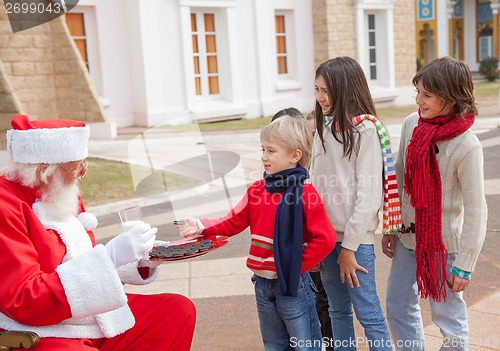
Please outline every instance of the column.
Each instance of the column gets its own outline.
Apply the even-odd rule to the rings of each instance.
[[[453,35],[454,37],[454,20],[453,22],[454,7],[456,3],[457,2],[453,0],[449,0],[447,3],[447,9],[448,31],[448,52],[450,56],[454,56],[454,52],[453,48],[454,40]]]
[[[499,39],[500,41],[499,34],[499,9],[500,5],[499,0],[491,0],[491,4],[490,5],[492,9],[493,19],[493,56],[497,58],[499,58]]]

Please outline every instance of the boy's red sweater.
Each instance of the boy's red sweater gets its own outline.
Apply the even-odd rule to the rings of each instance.
[[[217,235],[232,236],[238,234],[250,226],[251,240],[247,265],[256,275],[270,279],[276,278],[276,271],[274,261],[273,241],[274,233],[274,225],[277,208],[283,193],[277,193],[271,194],[264,189],[264,180],[259,180],[252,184],[248,189],[243,199],[226,216],[214,219],[201,219],[204,228],[203,236]],[[305,184],[303,190],[303,252],[301,273],[308,271],[316,265],[330,253],[336,243],[336,234],[327,216],[322,200],[312,184]]]

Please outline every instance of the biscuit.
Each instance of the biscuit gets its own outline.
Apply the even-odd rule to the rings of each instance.
[[[182,245],[171,245],[166,247],[164,246],[160,246],[155,248],[148,254],[152,258],[159,258],[157,259],[166,258],[177,258],[185,256],[190,256],[199,253],[207,251],[214,247],[214,241],[206,239],[198,243]]]

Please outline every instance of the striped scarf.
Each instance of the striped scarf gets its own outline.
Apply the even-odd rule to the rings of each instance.
[[[353,122],[355,125],[360,123],[364,120],[369,120],[375,124],[377,132],[379,136],[383,155],[384,171],[384,195],[383,218],[383,234],[396,234],[401,228],[402,223],[399,197],[396,176],[392,154],[391,145],[388,133],[384,126],[378,120],[374,115],[364,114],[353,118]]]

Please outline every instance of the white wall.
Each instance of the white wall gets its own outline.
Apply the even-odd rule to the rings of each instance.
[[[104,1],[90,0],[80,0],[75,10],[88,9],[86,16],[90,13],[93,18],[89,20],[95,24],[92,33],[96,35],[87,42],[93,47],[88,49],[95,53],[95,65],[100,82],[95,82],[99,85],[97,89],[104,104],[104,111],[110,121],[117,121],[118,126],[132,124],[134,120],[134,110],[131,87],[133,82],[130,74],[131,66],[127,36],[128,27],[124,6],[118,6],[120,0],[108,0]]]
[[[441,57],[450,55],[449,42],[449,20],[447,10],[447,0],[437,0],[436,3],[437,32],[438,35],[437,40],[437,57]]]
[[[99,87],[108,119],[119,127],[135,125],[148,126],[183,123],[221,116],[238,116],[249,118],[271,115],[280,109],[292,106],[308,113],[314,106],[314,54],[312,26],[311,0],[146,0],[80,0],[77,9],[89,8],[94,11],[97,40],[92,42],[95,47],[100,67],[100,80]],[[190,26],[190,10],[193,6],[217,12],[219,17],[217,32],[218,41],[223,44],[217,48],[220,59],[220,76],[222,89],[219,100],[201,101],[195,97]],[[291,74],[286,80],[277,76],[275,29],[275,10],[284,11],[292,16],[287,26],[287,32],[292,40],[288,44]]]
[[[463,32],[464,38],[464,60],[469,66],[471,70],[476,71],[480,68],[477,62],[476,53],[475,49],[477,45],[476,34],[476,10],[475,1],[469,1],[463,0],[463,4],[464,8],[463,10],[464,16],[464,28]]]
[[[258,49],[259,53],[260,84],[262,111],[262,115],[271,115],[280,109],[292,106],[306,112],[310,111],[314,106],[314,75],[315,71],[314,60],[314,49],[311,2],[307,0],[297,1],[276,1],[256,0],[255,5],[256,21],[258,22],[257,35],[259,45]],[[294,39],[288,48],[291,57],[290,68],[291,73],[289,79],[279,79],[276,69],[276,56],[275,38],[269,34],[275,32],[275,10],[292,13],[293,25],[287,27],[287,33],[290,29],[290,37]]]

